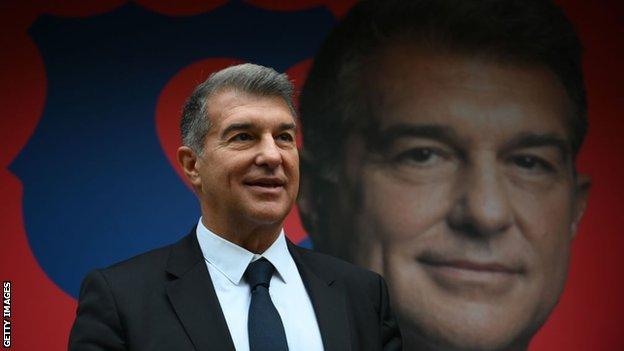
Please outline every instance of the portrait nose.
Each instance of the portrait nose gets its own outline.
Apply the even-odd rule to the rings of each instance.
[[[449,224],[453,229],[466,235],[485,236],[503,233],[510,227],[513,221],[512,212],[503,176],[497,169],[496,162],[481,162],[467,167],[465,177],[459,180],[458,189],[458,195],[448,217]]]
[[[259,166],[267,167],[273,169],[279,166],[282,162],[282,156],[279,148],[276,142],[272,136],[265,136],[259,144],[259,149],[255,159],[255,163]]]

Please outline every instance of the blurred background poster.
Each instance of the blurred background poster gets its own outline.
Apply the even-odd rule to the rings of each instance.
[[[309,0],[305,1],[176,1],[145,0],[133,2],[101,1],[34,2],[4,1],[0,6],[2,50],[0,84],[0,279],[11,282],[11,343],[14,350],[64,350],[74,316],[80,283],[87,272],[180,239],[196,223],[199,211],[194,197],[175,164],[174,154],[179,144],[178,124],[182,105],[196,84],[204,80],[210,72],[241,62],[255,62],[287,73],[300,90],[315,54],[329,30],[348,10],[354,1]],[[531,345],[531,350],[624,350],[621,328],[624,322],[624,237],[620,230],[624,225],[624,140],[623,135],[624,96],[619,88],[624,76],[617,62],[624,62],[624,6],[618,1],[557,0],[575,25],[585,48],[584,67],[589,106],[589,133],[579,157],[579,169],[592,177],[593,182],[587,210],[574,243],[568,282],[557,308]],[[312,247],[295,208],[286,221],[286,233],[293,242]]]

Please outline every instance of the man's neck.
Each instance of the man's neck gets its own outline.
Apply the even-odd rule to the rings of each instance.
[[[214,220],[204,215],[202,218],[202,224],[213,233],[253,253],[260,254],[267,250],[275,241],[279,235],[283,226],[283,222],[267,224],[255,224],[243,223],[243,221],[233,221],[233,223],[224,223]]]

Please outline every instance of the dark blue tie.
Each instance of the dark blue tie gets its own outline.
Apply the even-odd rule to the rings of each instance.
[[[284,328],[279,314],[272,302],[269,293],[269,287],[271,278],[275,270],[274,266],[264,257],[250,264],[245,273],[245,277],[251,288],[251,301],[248,316],[248,330],[250,351],[286,351],[288,348]]]

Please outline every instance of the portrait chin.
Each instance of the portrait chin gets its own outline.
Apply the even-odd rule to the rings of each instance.
[[[531,338],[543,323],[557,300],[550,301],[548,306],[536,306],[532,298],[511,292],[503,296],[496,298],[458,296],[441,290],[433,284],[428,284],[427,279],[396,280],[389,271],[389,280],[391,288],[391,295],[400,307],[397,312],[405,336],[421,345],[429,345],[435,350],[525,350]],[[405,294],[397,289],[411,289],[414,294]],[[421,286],[402,287],[402,283]]]
[[[524,273],[515,275],[485,276],[473,272],[439,271],[420,262],[415,256],[401,253],[414,248],[405,243],[396,245],[386,242],[366,249],[374,260],[366,260],[362,255],[357,263],[383,274],[387,280],[393,307],[397,314],[406,345],[421,349],[462,351],[467,350],[526,350],[531,338],[545,321],[556,304],[565,282],[565,272],[557,272],[558,279],[547,281],[541,272],[528,270]],[[560,269],[565,269],[567,265],[563,262]],[[353,251],[363,250],[353,247]],[[375,262],[375,257],[381,258]]]

